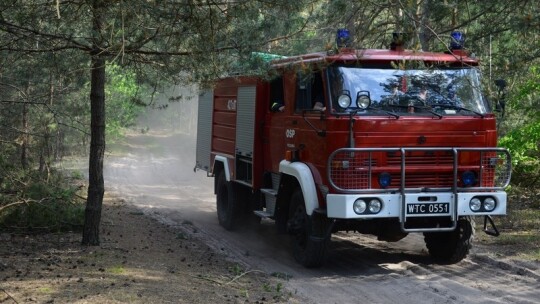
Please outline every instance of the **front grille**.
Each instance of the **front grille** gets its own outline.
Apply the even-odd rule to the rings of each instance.
[[[350,192],[380,189],[378,178],[381,173],[385,172],[391,174],[391,184],[385,189],[389,190],[402,189],[402,167],[405,171],[404,188],[437,188],[464,187],[460,180],[460,174],[465,171],[474,171],[477,175],[477,181],[470,188],[501,189],[509,184],[511,168],[509,153],[505,149],[497,148],[383,148],[376,149],[365,148],[345,148],[334,151],[328,161],[328,177],[333,188],[339,191]],[[455,168],[454,163],[459,165]]]
[[[446,165],[453,165],[453,156],[452,152],[445,151],[437,153],[433,151],[421,151],[414,153],[406,153],[405,157],[407,161],[407,165],[427,165],[431,166]],[[388,152],[386,157],[386,161],[389,166],[400,166],[401,162],[401,152]]]
[[[438,172],[434,173],[412,173],[406,174],[405,179],[405,188],[444,188],[453,187],[453,180],[454,180],[452,172]],[[392,178],[392,181],[389,188],[399,188],[401,185],[401,174],[391,174]]]

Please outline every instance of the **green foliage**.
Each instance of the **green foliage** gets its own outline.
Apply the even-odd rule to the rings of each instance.
[[[84,204],[75,205],[65,201],[55,199],[53,200],[33,201],[26,204],[13,207],[0,215],[0,225],[8,229],[14,229],[54,231],[77,230],[82,228],[84,212]]]
[[[106,87],[106,135],[109,140],[114,140],[119,138],[122,134],[122,130],[134,125],[138,116],[141,114],[144,109],[145,104],[141,102],[143,93],[143,89],[136,82],[136,77],[135,73],[119,66],[114,65],[108,65],[106,69],[108,84]]]
[[[527,73],[527,78],[513,88],[510,99],[507,106],[507,116],[504,121],[503,128],[504,135],[499,141],[499,145],[508,148],[512,156],[512,163],[514,167],[514,172],[513,179],[514,183],[523,183],[530,186],[537,184],[540,180],[540,112],[537,110],[540,105],[540,70],[539,66],[532,66]]]
[[[540,120],[536,121],[533,121],[510,132],[500,139],[499,143],[500,145],[509,149],[512,156],[512,162],[514,166],[523,167],[522,171],[527,172],[533,172],[540,163]]]
[[[55,172],[46,178],[37,172],[20,170],[9,173],[0,186],[0,220],[0,227],[7,229],[17,229],[47,231],[77,230],[82,227],[84,215],[84,202],[78,197],[77,192],[80,188],[73,185],[61,174]]]

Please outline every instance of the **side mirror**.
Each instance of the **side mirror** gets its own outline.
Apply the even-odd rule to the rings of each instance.
[[[498,79],[494,81],[496,86],[497,86],[499,92],[504,91],[505,87],[506,89],[507,84],[505,80],[503,79]]]
[[[495,80],[495,82],[496,87],[497,85],[497,90],[498,96],[496,106],[496,111],[502,112],[503,117],[504,116],[506,93],[507,82],[503,79],[499,79]]]

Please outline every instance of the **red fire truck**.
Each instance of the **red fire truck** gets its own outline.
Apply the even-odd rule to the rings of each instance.
[[[410,233],[423,233],[427,249],[434,259],[447,263],[459,262],[468,254],[474,233],[474,217],[484,216],[484,230],[490,234],[499,234],[490,216],[506,214],[507,198],[504,188],[509,184],[511,169],[510,155],[505,149],[497,148],[496,120],[490,104],[482,93],[477,59],[468,55],[463,48],[463,37],[459,32],[453,33],[449,51],[442,53],[403,50],[399,34],[389,49],[353,49],[348,47],[347,30],[339,30],[335,50],[272,60],[268,77],[233,76],[220,79],[212,89],[204,91],[199,100],[196,167],[214,178],[218,221],[227,231],[239,227],[238,223],[254,215],[273,220],[279,231],[292,235],[294,258],[305,267],[320,266],[325,260],[332,233],[340,231],[353,231],[377,236],[379,240],[392,242],[402,239]]]

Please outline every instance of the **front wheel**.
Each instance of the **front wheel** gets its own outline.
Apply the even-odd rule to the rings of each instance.
[[[463,217],[458,220],[457,227],[454,231],[448,232],[436,232],[424,233],[424,238],[428,251],[433,258],[444,263],[456,263],[464,259],[472,246],[475,230],[475,223],[473,217]]]
[[[324,263],[327,251],[330,241],[330,237],[326,235],[326,230],[325,219],[320,217],[307,215],[303,196],[301,191],[298,188],[293,194],[291,198],[288,225],[288,231],[293,237],[293,254],[296,261],[306,267],[319,267]]]

